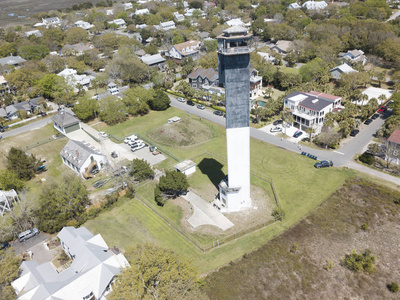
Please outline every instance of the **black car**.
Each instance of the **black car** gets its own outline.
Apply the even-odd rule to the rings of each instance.
[[[273,125],[275,125],[275,126],[283,123],[283,121],[284,120],[280,119],[275,121],[274,120]]]
[[[5,243],[1,243],[0,246],[0,250],[6,249],[6,248],[10,247],[10,244],[7,242],[3,242]]]
[[[379,114],[375,114],[370,118],[373,120],[377,119],[379,116]]]
[[[355,129],[351,131],[350,136],[355,137],[359,132],[359,130]]]
[[[191,106],[195,106],[195,103],[193,101],[189,100],[185,103],[187,103],[187,105]]]
[[[372,119],[368,119],[366,120],[365,120],[364,124],[366,125],[370,125],[368,124],[372,123],[373,120]]]
[[[301,137],[300,136],[304,133],[302,131],[298,131],[292,136],[295,138]]]
[[[333,162],[329,160],[323,160],[325,161],[321,161],[314,164],[314,167],[317,168],[331,167],[333,166]]]
[[[218,110],[215,110],[213,113],[218,116],[223,116],[223,112]]]

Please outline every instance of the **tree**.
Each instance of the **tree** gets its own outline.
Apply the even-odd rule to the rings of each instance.
[[[154,98],[155,93],[153,89],[146,90],[145,88],[141,87],[132,88],[125,92],[125,94],[122,100],[126,107],[128,113],[133,116],[140,115],[146,115],[149,111],[149,105],[146,103]]]
[[[164,175],[160,177],[158,185],[161,191],[162,192],[175,198],[175,197],[179,196],[182,192],[187,190],[189,188],[189,184],[187,180],[187,178],[185,174],[178,171],[166,171]]]
[[[200,291],[197,282],[197,276],[194,268],[187,259],[179,256],[171,250],[162,248],[158,246],[146,244],[127,249],[125,255],[130,264],[117,278],[115,287],[110,295],[110,300],[123,299],[189,299],[194,300],[207,299]]]
[[[96,116],[96,114],[99,110],[99,108],[97,100],[92,98],[84,97],[79,99],[79,103],[74,106],[73,110],[77,117],[82,120],[85,121],[92,119]]]
[[[15,299],[16,297],[15,292],[12,286],[11,287],[11,282],[18,278],[19,274],[19,266],[22,261],[21,257],[17,257],[14,253],[13,248],[7,248],[9,249],[0,250],[0,294],[3,299]]]
[[[72,88],[67,83],[64,78],[54,74],[47,74],[41,78],[37,83],[36,88],[38,93],[49,99],[54,100],[60,100],[64,96],[72,91]]]
[[[157,111],[161,111],[165,110],[170,107],[170,102],[171,102],[167,94],[161,90],[157,90],[155,93],[155,95],[152,99],[147,102],[151,109]]]
[[[129,175],[134,177],[136,181],[141,181],[147,178],[153,178],[154,176],[154,171],[146,160],[135,158],[137,159],[133,159],[131,164],[130,167]]]
[[[99,116],[101,120],[105,122],[109,125],[114,125],[118,123],[122,122],[126,120],[126,108],[123,102],[120,100],[112,96],[109,96],[99,100],[99,105],[100,109]]]
[[[50,233],[56,232],[62,229],[70,221],[74,220],[78,222],[84,222],[86,215],[86,206],[90,204],[90,201],[88,197],[88,192],[85,185],[77,175],[69,175],[64,177],[58,182],[52,181],[43,186],[39,199],[39,206],[36,212],[36,214],[39,220],[38,226],[40,230]]]
[[[32,153],[29,157],[23,150],[13,147],[11,147],[8,153],[7,158],[7,169],[11,172],[15,173],[19,179],[24,180],[29,180],[35,176],[36,171],[41,164],[41,163]]]
[[[208,53],[215,52],[217,49],[217,41],[214,39],[210,39],[212,40],[205,40],[203,43],[202,48],[204,48]]]
[[[49,54],[49,50],[46,46],[42,45],[29,45],[25,46],[21,46],[18,52],[22,58],[29,60],[40,60],[44,58],[45,56]]]
[[[188,82],[184,81],[180,81],[176,87],[176,90],[181,93],[185,95],[184,96],[188,98],[192,98],[194,96],[195,92],[193,88],[192,88]]]
[[[218,56],[217,52],[211,52],[213,53],[209,53],[201,58],[199,62],[199,65],[204,68],[206,69],[209,68],[217,69],[218,67]]]
[[[309,141],[312,142],[312,134],[315,133],[315,129],[312,127],[307,127],[305,131],[309,136]]]
[[[17,190],[21,190],[24,186],[24,181],[20,179],[19,179],[17,174],[9,170],[5,169],[5,170],[0,171],[0,188],[1,190],[5,190],[7,191],[12,189]]]
[[[47,48],[51,51],[57,51],[61,49],[65,36],[65,35],[62,30],[58,27],[53,27],[49,29],[48,29],[43,32],[42,41]]]

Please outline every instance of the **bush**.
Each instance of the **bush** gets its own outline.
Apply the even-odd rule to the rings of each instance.
[[[360,157],[359,155],[359,160],[364,163],[370,165],[372,165],[375,161],[375,160],[374,156],[368,153],[364,152]]]
[[[361,226],[361,229],[365,231],[369,230],[368,229],[368,224],[367,223],[363,223]]]
[[[374,255],[372,255],[370,250],[368,249],[363,252],[365,253],[359,254],[353,249],[351,253],[346,255],[343,259],[342,264],[348,268],[348,269],[356,272],[360,272],[373,273],[375,270],[375,259]]]
[[[324,269],[328,271],[329,270],[333,267],[333,261],[329,259],[327,259],[326,262],[325,266],[324,264]]]
[[[399,290],[399,285],[395,282],[393,282],[387,286],[389,290],[390,291],[394,293],[397,293]]]
[[[214,106],[210,106],[215,110],[217,110],[221,111],[225,113],[226,112],[226,108],[224,107],[218,106],[212,105]]]
[[[280,210],[276,209],[272,212],[272,216],[276,219],[274,220],[282,220],[284,216],[284,212]]]
[[[155,188],[154,193],[154,197],[157,204],[158,205],[160,206],[164,206],[165,203],[165,199],[163,197],[161,193],[161,191],[158,185]]]

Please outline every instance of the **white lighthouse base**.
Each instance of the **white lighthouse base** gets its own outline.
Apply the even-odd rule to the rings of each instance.
[[[224,212],[235,212],[245,208],[251,208],[250,187],[250,127],[243,127],[241,128],[230,128],[226,130],[227,138],[227,143],[228,177],[223,180],[219,185],[219,191],[220,209]]]

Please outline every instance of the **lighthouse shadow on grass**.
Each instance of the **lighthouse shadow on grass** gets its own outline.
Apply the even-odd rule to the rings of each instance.
[[[223,173],[222,168],[225,166],[216,160],[212,158],[203,158],[201,162],[197,165],[198,168],[203,174],[207,175],[209,179],[218,190],[218,186],[221,181],[225,176],[224,171]]]

